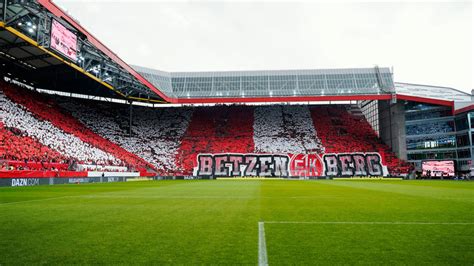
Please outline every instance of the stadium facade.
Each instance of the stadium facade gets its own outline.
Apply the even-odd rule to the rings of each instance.
[[[130,134],[132,126],[132,107],[135,103],[165,106],[169,104],[197,105],[202,104],[235,104],[244,105],[252,103],[266,104],[343,105],[352,112],[363,115],[378,136],[400,159],[413,163],[419,170],[425,160],[452,160],[456,162],[458,171],[470,171],[474,155],[474,108],[472,95],[450,88],[394,82],[394,74],[391,69],[383,67],[335,69],[253,71],[195,72],[166,72],[127,64],[72,18],[49,0],[31,1],[7,1],[2,4],[2,21],[0,25],[0,46],[1,74],[11,81],[16,81],[63,95],[81,95],[85,98],[107,99],[130,104]]]

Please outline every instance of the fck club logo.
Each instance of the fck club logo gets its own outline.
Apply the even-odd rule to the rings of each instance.
[[[296,154],[291,156],[290,167],[289,169],[291,176],[322,176],[323,168],[323,163],[319,155],[315,154]]]

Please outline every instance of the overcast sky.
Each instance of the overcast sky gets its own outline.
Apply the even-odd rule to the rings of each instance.
[[[345,1],[329,2],[206,2],[120,1],[99,1],[55,0],[57,4],[66,10],[102,42],[128,63],[168,71],[197,71],[303,69],[386,66],[393,67],[396,81],[453,87],[465,91],[474,90],[473,47],[473,6],[471,1],[461,2],[351,2]]]

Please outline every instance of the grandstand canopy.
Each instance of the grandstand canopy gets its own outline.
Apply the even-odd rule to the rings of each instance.
[[[453,88],[437,86],[403,83],[395,82],[395,90],[397,94],[401,94],[421,97],[425,98],[429,98],[443,100],[449,100],[458,102],[462,102],[471,101],[471,95],[465,92],[460,91]]]
[[[106,88],[96,80],[79,73],[76,69],[69,67],[67,63],[61,58],[38,46],[33,45],[20,37],[21,33],[16,31],[12,32],[3,27],[0,27],[0,64],[2,65],[0,73],[5,76],[31,86],[57,91],[85,94],[111,98],[117,97],[117,94]]]
[[[2,74],[24,83],[31,84],[44,89],[137,101],[156,102],[164,102],[161,92],[150,84],[122,60],[50,0],[31,0],[27,1],[1,1],[0,6],[0,62],[2,66]]]
[[[134,66],[135,70],[157,87],[163,91],[169,96],[181,102],[186,102],[210,100],[221,101],[245,101],[253,99],[266,99],[270,101],[277,99],[286,101],[315,100],[322,99],[326,97],[337,97],[368,96],[387,95],[394,92],[394,85],[390,68],[377,68],[321,69],[301,70],[240,71],[204,72],[166,72],[142,67]]]

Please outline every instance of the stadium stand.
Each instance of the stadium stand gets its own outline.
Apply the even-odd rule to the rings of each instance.
[[[383,162],[387,165],[389,172],[393,174],[404,173],[408,173],[410,168],[408,164],[399,159],[391,152],[389,147],[382,142],[370,125],[362,116],[354,115],[349,112],[345,106],[337,107],[318,106],[316,107],[310,107],[314,125],[323,144],[326,149],[326,153],[364,152],[377,152],[381,154]]]
[[[60,98],[58,101],[60,105],[96,133],[102,136],[110,141],[119,145],[127,151],[136,155],[150,163],[159,174],[167,174],[176,172],[178,168],[175,159],[182,136],[186,130],[192,113],[191,108],[178,108],[152,109],[144,107],[134,107],[133,113],[136,118],[132,127],[132,138],[128,133],[129,128],[128,121],[128,106],[117,104],[83,101],[75,99]]]
[[[14,103],[8,99],[2,94],[0,96],[0,100],[2,107],[2,114],[3,122],[6,126],[18,129],[26,134],[26,135],[35,137],[39,142],[60,152],[66,156],[72,158],[74,158],[81,162],[89,163],[110,164],[119,163],[119,161],[109,154],[106,153],[83,142],[76,137],[61,130],[48,121],[38,119],[31,113],[19,105]]]
[[[77,163],[107,165],[126,165],[140,171],[144,171],[153,167],[150,164],[113,143],[94,133],[70,115],[62,111],[60,107],[53,101],[36,92],[6,83],[1,84],[3,93],[0,96],[0,100],[2,104],[1,115],[4,124],[8,127],[15,128],[23,132],[28,136],[33,137],[43,144],[60,153],[67,158],[75,159]]]
[[[392,173],[408,172],[409,168],[407,164],[399,160],[379,138],[357,108],[350,106],[309,106],[305,105],[245,106],[182,107],[178,108],[152,108],[136,106],[133,109],[134,120],[131,130],[133,135],[129,137],[128,105],[82,100],[63,97],[49,97],[30,90],[2,83],[1,104],[1,136],[9,141],[4,141],[2,151],[3,158],[10,160],[38,162],[65,162],[69,159],[74,159],[84,164],[125,165],[141,170],[154,169],[159,175],[187,175],[192,174],[197,155],[201,153],[279,153],[290,154],[364,152],[380,152],[384,162]],[[14,149],[5,146],[21,143],[30,147]],[[67,166],[56,166],[60,169],[67,169]]]
[[[61,106],[69,111],[95,132],[131,151],[154,165],[162,175],[190,175],[195,164],[196,156],[201,153],[287,153],[291,154],[306,153],[379,152],[390,171],[407,172],[409,167],[402,162],[384,145],[364,118],[353,111],[349,112],[345,107],[321,106],[310,107],[293,105],[287,106],[230,106],[167,108],[158,108],[134,107],[133,113],[135,117],[132,130],[132,137],[128,137],[128,106],[110,103],[99,103],[62,98],[58,100]]]

